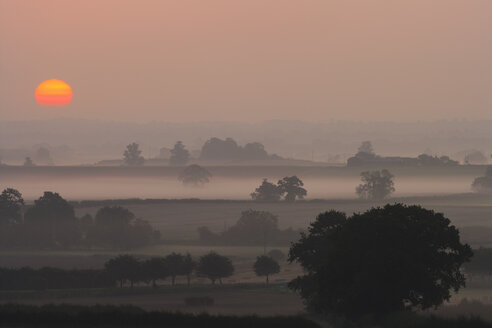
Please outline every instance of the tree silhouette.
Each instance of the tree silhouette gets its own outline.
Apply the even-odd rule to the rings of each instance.
[[[92,244],[100,246],[105,246],[114,247],[127,250],[148,244],[154,240],[159,235],[153,229],[149,222],[135,217],[133,213],[127,209],[119,206],[105,206],[96,213],[94,221],[94,225],[90,226],[87,232],[87,240]]]
[[[271,202],[275,202],[280,200],[281,196],[281,192],[279,188],[280,187],[278,187],[272,183],[268,182],[269,181],[265,178],[264,178],[262,183],[259,187],[254,190],[256,191],[250,194],[253,200],[258,201]]]
[[[142,263],[141,267],[144,273],[145,278],[152,282],[152,287],[157,288],[156,280],[168,278],[169,274],[169,270],[166,262],[164,258],[160,257],[153,257],[148,259]]]
[[[205,255],[200,258],[197,267],[197,272],[199,276],[208,277],[213,285],[218,279],[221,285],[222,283],[222,278],[228,277],[232,275],[234,271],[234,268],[229,258],[220,255],[214,252],[209,252],[211,253]]]
[[[476,178],[473,182],[472,185],[472,189],[478,192],[483,193],[492,193],[492,166],[488,166],[487,168],[484,176]]]
[[[293,202],[297,199],[303,199],[307,194],[307,190],[301,187],[305,184],[296,176],[292,176],[290,177],[285,177],[281,180],[278,181],[278,188],[282,194],[286,194],[284,199],[288,202]]]
[[[307,233],[303,233],[300,240],[291,246],[289,257],[289,262],[299,262],[305,270],[305,274],[291,281],[289,287],[300,292],[310,310],[321,313],[357,318],[370,315],[379,316],[406,309],[420,308],[425,309],[439,305],[450,298],[450,289],[456,291],[465,285],[465,278],[460,268],[473,255],[470,246],[460,242],[459,232],[442,214],[416,206],[396,204],[369,210],[361,214],[355,214],[348,219],[344,213],[332,211],[319,214],[315,222],[310,225]]]
[[[356,188],[356,192],[359,197],[363,199],[380,200],[385,198],[395,191],[393,179],[393,176],[388,170],[384,169],[380,171],[366,171],[361,173],[361,179],[363,183]]]
[[[12,188],[4,189],[0,195],[0,225],[20,224],[22,219],[22,208],[24,205],[24,201],[21,193],[17,190]]]
[[[196,164],[192,164],[184,169],[180,174],[178,178],[182,183],[186,185],[201,186],[209,182],[212,175],[208,170]]]
[[[35,165],[31,158],[30,157],[26,157],[24,162],[23,165],[23,166],[27,167],[31,167],[35,166]]]
[[[363,141],[359,147],[358,150],[358,154],[363,153],[373,155],[375,155],[373,147],[371,141]]]
[[[260,256],[258,256],[255,263],[254,264],[254,270],[257,276],[266,276],[266,283],[268,286],[269,282],[269,276],[280,272],[280,267],[278,263],[272,258],[268,256],[264,255]]]
[[[182,142],[183,141],[177,141],[173,149],[170,150],[171,155],[169,160],[171,165],[182,166],[180,165],[185,165],[188,163],[190,155],[188,149],[187,151],[185,147]]]
[[[141,156],[142,151],[140,150],[139,149],[139,145],[135,142],[128,145],[127,146],[125,151],[124,152],[124,164],[128,166],[138,166],[143,165],[145,160],[143,156]]]
[[[128,280],[133,288],[135,282],[138,281],[141,276],[141,264],[139,260],[135,257],[131,255],[120,255],[115,258],[108,260],[105,264],[105,269],[110,276],[114,279],[120,282],[120,287],[123,287],[124,282]]]
[[[165,257],[164,260],[170,276],[172,285],[175,285],[176,277],[177,276],[182,274],[183,269],[183,265],[185,258],[182,254],[178,254],[173,252]]]
[[[190,286],[191,278],[191,276],[197,265],[188,252],[183,259],[183,261],[181,267],[180,273],[186,276],[187,280],[187,285]]]
[[[77,241],[80,237],[78,226],[73,207],[57,193],[49,192],[44,192],[44,195],[35,201],[34,205],[27,210],[25,216],[25,223],[30,227],[30,240],[41,244],[45,246],[61,246],[65,247]]]

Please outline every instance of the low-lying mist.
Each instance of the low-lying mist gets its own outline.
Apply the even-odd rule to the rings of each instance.
[[[18,177],[12,178],[5,176],[0,183],[1,188],[12,187],[21,191],[26,200],[31,201],[41,196],[44,191],[52,191],[60,193],[64,198],[75,200],[98,199],[137,198],[166,198],[170,199],[189,198],[212,199],[234,199],[245,200],[250,199],[250,195],[261,182],[261,178],[243,177],[213,177],[209,183],[203,186],[185,186],[174,177],[169,176],[159,177],[134,177],[122,176],[100,177],[91,176],[87,177]],[[414,177],[410,176],[395,177],[395,197],[439,195],[470,192],[471,179],[467,176]],[[360,182],[359,177],[327,177],[305,178],[301,177],[308,192],[307,199],[355,198],[355,188]],[[275,177],[268,180],[276,182],[279,177]]]

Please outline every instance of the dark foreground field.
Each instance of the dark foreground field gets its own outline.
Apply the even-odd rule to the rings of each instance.
[[[383,318],[353,322],[349,318],[341,319],[307,315],[272,316],[267,317],[249,316],[232,316],[153,311],[146,311],[134,306],[127,305],[123,306],[84,306],[64,304],[58,305],[45,305],[41,307],[17,304],[0,305],[0,326],[5,327],[146,327],[187,328],[201,328],[205,327],[266,328],[276,327],[281,328],[299,327],[306,328],[326,327],[339,328],[345,327],[354,328],[442,328],[490,328],[492,325],[478,318],[472,317],[444,318],[433,315],[424,315],[412,313],[397,313]]]

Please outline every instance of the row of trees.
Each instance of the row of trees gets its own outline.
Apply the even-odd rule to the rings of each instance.
[[[250,194],[251,198],[255,201],[270,202],[279,202],[284,194],[284,201],[293,202],[297,199],[302,199],[307,195],[307,191],[303,188],[304,184],[297,176],[290,176],[278,181],[277,185],[270,182],[265,178],[260,186],[254,192]],[[387,169],[372,171],[365,171],[361,173],[361,179],[363,183],[356,187],[356,193],[361,199],[376,200],[383,200],[395,191],[393,178],[395,177]]]
[[[275,155],[269,155],[265,150],[263,144],[256,142],[248,143],[244,146],[239,146],[233,138],[227,138],[224,140],[215,137],[206,141],[201,150],[200,159],[205,160],[263,160],[271,158],[281,158]],[[186,148],[182,141],[177,141],[174,146],[170,151],[169,165],[181,166],[186,165],[190,159],[190,153]],[[128,145],[123,154],[124,165],[135,166],[143,165],[145,161],[138,144],[134,142]]]
[[[124,165],[131,166],[139,166],[144,164],[145,160],[141,154],[142,152],[139,148],[139,144],[135,143],[128,144],[123,154],[123,161]],[[187,164],[190,158],[190,154],[181,141],[177,141],[173,149],[170,150],[171,156],[169,160],[170,165],[180,166]]]
[[[234,267],[230,259],[211,251],[195,262],[189,254],[184,255],[175,253],[170,254],[164,257],[153,257],[142,261],[132,255],[120,255],[107,261],[103,269],[74,269],[66,270],[58,268],[45,267],[40,269],[34,269],[27,267],[17,269],[11,268],[0,268],[0,290],[35,290],[58,289],[89,288],[108,288],[117,285],[122,287],[128,282],[132,288],[138,282],[150,284],[155,288],[158,286],[156,282],[168,279],[173,287],[176,283],[176,277],[181,276],[186,277],[188,286],[190,285],[191,277],[195,272],[197,276],[208,278],[214,285],[218,280],[222,285],[222,279],[231,276],[234,271]],[[279,272],[280,267],[277,261],[269,256],[263,255],[258,257],[253,266],[254,272],[259,276],[265,277],[268,285],[270,276]]]
[[[24,200],[20,192],[15,189],[9,188],[2,191],[0,195],[0,247],[67,248],[74,246],[82,246],[89,247],[93,246],[123,249],[131,249],[149,244],[160,239],[160,233],[152,228],[148,222],[138,218],[129,210],[118,206],[104,207],[98,210],[94,218],[90,215],[86,215],[80,218],[76,217],[73,206],[57,193],[46,192],[30,206],[25,210]]]
[[[170,279],[172,285],[176,285],[176,277],[181,276],[186,277],[188,286],[190,285],[191,277],[195,272],[198,277],[204,277],[210,280],[211,284],[216,284],[217,280],[222,285],[222,279],[229,277],[234,273],[234,267],[231,260],[227,257],[220,255],[215,252],[211,252],[202,256],[195,262],[189,253],[185,255],[173,253],[165,257],[153,257],[143,261],[131,255],[121,255],[106,262],[105,269],[109,276],[122,287],[127,281],[132,288],[136,282],[141,282],[152,284],[153,288],[157,287],[157,281],[162,280]],[[274,274],[280,272],[280,266],[276,260],[271,257],[266,255],[258,256],[253,266],[254,272],[259,276],[265,276],[267,285],[269,282],[269,277]]]
[[[451,159],[447,156],[434,156],[426,154],[421,154],[415,158],[398,156],[388,157],[380,156],[375,153],[371,141],[363,141],[356,154],[347,160],[347,166],[382,166],[380,165],[389,166],[387,165],[396,166],[456,166],[460,163]]]

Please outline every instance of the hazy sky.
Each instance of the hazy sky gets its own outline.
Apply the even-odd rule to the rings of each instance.
[[[130,121],[260,121],[268,119],[300,119],[310,121],[326,121],[334,119],[381,120],[416,120],[492,118],[492,1],[488,0],[300,0],[296,1],[280,0],[133,0],[56,0],[0,0],[0,120],[39,119],[61,117]],[[72,105],[59,108],[41,107],[34,100],[34,90],[40,82],[53,78],[64,80],[73,87],[74,95]]]

